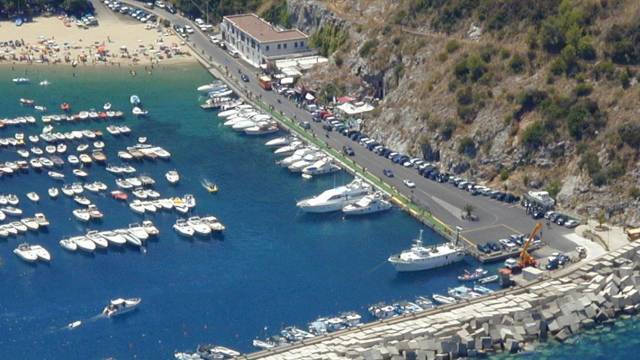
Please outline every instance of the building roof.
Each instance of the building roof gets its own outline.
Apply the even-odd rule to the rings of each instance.
[[[224,18],[236,27],[261,43],[282,41],[299,40],[306,40],[309,36],[297,29],[283,30],[279,30],[271,24],[256,15],[252,13],[250,14],[245,14],[225,16]]]

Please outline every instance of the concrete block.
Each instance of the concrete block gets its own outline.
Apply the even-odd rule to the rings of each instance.
[[[492,348],[493,341],[491,337],[486,336],[479,339],[481,340],[480,347],[477,348],[483,349],[488,349]]]
[[[519,349],[519,342],[512,339],[508,339],[505,343],[505,351],[506,351],[512,354],[517,353]]]
[[[563,342],[567,340],[571,335],[571,333],[569,329],[565,327],[566,328],[562,328],[555,336],[555,337],[558,341]]]

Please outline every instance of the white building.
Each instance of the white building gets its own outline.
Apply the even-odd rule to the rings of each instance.
[[[295,29],[284,30],[276,27],[254,14],[243,14],[239,15],[224,16],[220,27],[222,37],[227,47],[238,52],[241,57],[252,65],[257,67],[270,61],[284,58],[307,55],[311,52],[308,46],[309,36],[299,30]]]

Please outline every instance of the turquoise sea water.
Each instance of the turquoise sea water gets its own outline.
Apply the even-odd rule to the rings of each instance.
[[[298,212],[295,201],[351,180],[345,172],[307,182],[274,164],[276,157],[263,144],[267,139],[242,136],[220,125],[215,114],[201,111],[196,87],[211,80],[208,74],[198,65],[179,65],[155,70],[151,75],[140,68],[133,78],[125,68],[96,68],[30,67],[27,72],[33,84],[17,87],[10,79],[24,74],[25,68],[0,67],[0,118],[35,113],[19,105],[18,98],[31,98],[57,112],[60,103],[69,102],[75,111],[101,107],[106,101],[129,113],[129,95],[138,93],[152,116],[140,121],[129,115],[123,122],[134,129],[130,137],[115,138],[105,132],[106,153],[112,163],[119,163],[115,153],[142,135],[173,153],[171,161],[135,163],[139,171],[157,179],[156,189],[166,196],[193,193],[199,201],[194,214],[214,214],[228,227],[222,237],[190,240],[177,236],[171,228],[178,215],[171,212],[148,215],[161,229],[160,237],[148,244],[146,253],[129,247],[96,252],[94,256],[67,252],[57,244],[61,238],[84,233],[89,229],[114,229],[143,219],[107,195],[88,195],[106,215],[102,222],[86,226],[71,217],[76,203],[62,195],[55,201],[48,198],[45,190],[55,183],[44,172],[23,174],[0,179],[0,193],[18,193],[26,216],[42,210],[52,221],[49,231],[0,240],[0,359],[98,359],[106,357],[156,359],[171,358],[175,350],[192,350],[200,343],[215,343],[250,352],[253,337],[275,334],[285,325],[303,326],[317,317],[354,309],[363,314],[371,303],[404,299],[446,291],[463,269],[478,266],[474,261],[426,273],[399,275],[384,261],[389,255],[409,246],[421,225],[398,209],[378,216],[345,220],[338,214],[312,216]],[[110,320],[95,318],[111,297],[141,297],[143,301],[138,311],[119,319]],[[43,244],[53,256],[51,264],[28,265],[11,253],[21,241]],[[103,180],[113,190],[115,177],[94,163],[89,169],[90,180]],[[92,128],[101,130],[114,121],[58,124],[62,130]],[[43,124],[0,129],[0,137],[12,136],[14,132],[39,133]],[[175,167],[183,175],[180,185],[168,187],[162,174]],[[221,191],[211,196],[199,185],[203,176],[218,183]],[[0,162],[19,158],[12,150],[0,149]],[[33,204],[23,195],[32,190],[41,194],[40,204]],[[72,331],[63,328],[70,322],[81,319],[85,324]],[[428,230],[424,239],[430,243],[442,241]],[[36,85],[45,78],[52,83],[48,88]],[[74,179],[67,164],[63,170],[69,180]]]

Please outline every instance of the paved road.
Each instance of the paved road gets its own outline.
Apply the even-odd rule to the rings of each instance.
[[[391,162],[373,153],[342,135],[332,132],[325,141],[332,147],[340,151],[344,145],[351,145],[356,154],[353,158],[358,164],[395,187],[406,196],[432,213],[444,222],[454,227],[459,226],[463,228],[462,235],[476,243],[482,243],[499,239],[515,233],[529,233],[535,225],[535,221],[526,215],[524,209],[517,205],[506,204],[483,196],[474,196],[451,185],[438,183],[422,177],[416,171]],[[255,75],[257,70],[245,63],[233,58],[220,48],[210,42],[206,35],[197,30],[189,38],[189,42],[206,58],[224,66],[228,69],[228,75],[242,87],[254,94],[259,94],[263,102],[282,112],[289,117],[301,121],[309,121],[312,126],[311,130],[320,137],[324,137],[325,131],[321,128],[321,124],[313,122],[309,113],[299,108],[292,102],[272,91],[264,91],[257,83]],[[575,245],[564,236],[574,231],[553,224],[543,230],[543,240],[556,249],[563,251],[574,251]],[[181,26],[188,24],[196,28],[188,19],[157,8],[153,10],[144,9]],[[466,204],[470,204],[475,208],[474,212],[478,217],[478,221],[467,221],[459,218]],[[410,179],[417,185],[412,191],[402,183],[402,179]],[[382,174],[385,168],[392,169],[395,174],[395,178],[387,178]],[[250,76],[250,82],[244,83],[239,80],[239,71]],[[129,0],[124,0],[123,3],[141,7],[142,3]],[[105,5],[93,0],[97,8]]]

